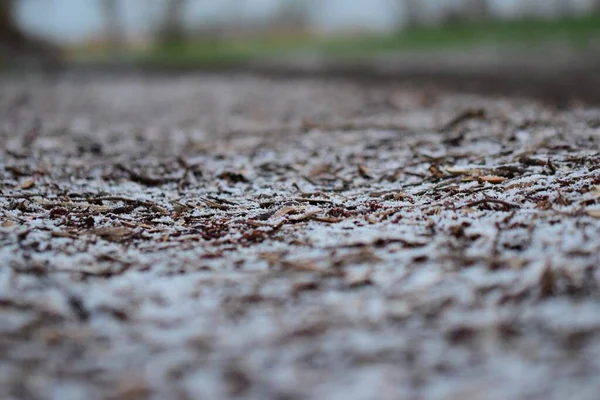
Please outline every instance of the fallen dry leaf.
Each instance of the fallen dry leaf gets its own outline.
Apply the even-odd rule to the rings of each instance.
[[[586,210],[586,213],[590,216],[594,218],[600,218],[600,209],[594,209],[592,210]]]
[[[326,217],[325,217],[313,215],[309,218],[312,220],[320,222],[333,223],[338,223],[344,220],[344,218]]]
[[[316,214],[322,212],[322,209],[318,208],[311,210],[304,213],[300,215],[290,217],[290,220],[295,221],[301,221],[312,217]]]
[[[454,175],[461,175],[474,176],[479,175],[481,174],[481,170],[477,169],[462,167],[454,166],[445,166],[444,168],[447,173]]]
[[[507,179],[507,178],[499,176],[493,175],[487,175],[479,177],[480,180],[490,183],[495,184],[497,184],[505,182]]]
[[[294,207],[288,206],[286,206],[275,212],[273,216],[276,218],[282,217],[295,211],[302,211],[305,209],[303,208]]]
[[[433,164],[432,163],[428,169],[428,170],[434,178],[441,178],[445,175],[444,174],[436,165]]]
[[[369,172],[369,171],[364,165],[360,164],[359,166],[358,164],[358,171],[361,177],[365,178],[366,179],[370,179],[372,178]]]
[[[32,178],[23,182],[20,186],[21,189],[25,189],[26,190],[31,188],[35,186],[35,180]]]

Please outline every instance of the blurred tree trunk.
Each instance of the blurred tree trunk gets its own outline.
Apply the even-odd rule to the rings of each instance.
[[[470,20],[488,19],[490,15],[490,8],[488,0],[466,0],[464,3],[465,10],[465,14]]]
[[[187,4],[187,0],[170,0],[165,2],[165,7],[163,20],[159,35],[159,40],[164,44],[183,43],[186,38],[186,34],[184,18],[184,12]]]
[[[114,50],[119,49],[123,43],[123,30],[120,17],[118,5],[118,0],[101,0],[102,11],[103,11],[105,22],[105,37],[110,47]]]
[[[571,2],[567,0],[559,0],[556,11],[559,17],[568,17],[572,15],[573,10]]]
[[[402,0],[403,9],[404,11],[406,24],[409,26],[418,26],[423,24],[423,15],[422,0]]]
[[[310,12],[312,6],[308,0],[297,0],[295,1],[284,1],[280,3],[274,15],[272,24],[277,30],[300,31],[307,31],[310,24],[311,13]]]
[[[43,39],[33,36],[25,32],[19,25],[17,20],[16,11],[18,0],[0,0],[0,59],[8,64],[37,66],[50,70],[54,70],[62,66],[62,54],[59,48],[48,42]]]
[[[12,48],[18,47],[25,39],[25,35],[17,25],[15,16],[16,4],[16,0],[0,0],[0,43],[1,43]]]

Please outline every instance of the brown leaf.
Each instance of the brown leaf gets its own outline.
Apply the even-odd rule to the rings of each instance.
[[[600,218],[600,209],[594,209],[592,210],[586,210],[586,213],[590,216],[594,218]]]
[[[368,169],[364,166],[364,165],[360,164],[358,166],[358,172],[360,176],[366,179],[372,179],[372,177],[369,173]]]
[[[323,210],[319,208],[315,208],[317,209],[310,210],[300,215],[290,217],[289,219],[293,221],[302,221],[306,219],[308,219],[312,217],[316,214],[320,213]]]
[[[222,204],[217,201],[205,198],[202,198],[201,201],[208,206],[214,208],[222,210],[227,210],[231,208],[230,206],[223,204]]]
[[[285,206],[276,212],[273,216],[273,217],[278,218],[286,215],[296,211],[302,211],[302,209],[297,209],[299,208],[289,206]]]
[[[444,174],[435,164],[431,164],[428,170],[434,178],[441,178],[445,175]]]
[[[507,179],[507,178],[499,176],[493,175],[487,175],[479,177],[480,180],[490,183],[495,184],[497,184],[505,182]]]
[[[20,186],[20,188],[26,190],[31,188],[35,186],[35,180],[32,178],[23,182]]]

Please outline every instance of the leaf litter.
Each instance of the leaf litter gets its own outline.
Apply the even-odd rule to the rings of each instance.
[[[424,106],[419,88],[399,86],[381,87],[320,80],[274,81],[240,76],[128,77],[84,79],[69,74],[54,81],[1,78],[0,239],[0,372],[0,398],[50,398],[272,398],[421,398],[425,399],[500,398],[595,399],[600,356],[599,249],[600,130],[588,122],[599,110],[575,105],[562,111],[524,99],[496,99],[447,93],[430,93]],[[400,109],[370,109],[366,106],[373,97],[403,105]],[[14,100],[25,93],[30,101],[16,107]]]

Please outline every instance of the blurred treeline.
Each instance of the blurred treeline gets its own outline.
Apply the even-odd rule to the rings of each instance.
[[[267,18],[250,18],[244,14],[244,0],[220,0],[220,18],[191,21],[186,17],[187,10],[198,0],[162,0],[161,4],[149,18],[149,24],[153,27],[150,39],[159,44],[171,44],[194,40],[226,40],[237,37],[304,34],[312,34],[323,31],[318,29],[319,14],[326,0],[278,0],[273,7]],[[400,33],[415,27],[438,27],[491,21],[532,20],[550,20],[571,19],[600,12],[600,0],[388,0],[389,13],[395,16],[396,22],[391,33]],[[123,22],[119,3],[126,0],[97,0],[99,9],[103,14],[105,22],[105,32],[103,36],[106,42],[114,46],[123,45],[127,40],[127,28]],[[346,32],[332,32],[340,34],[357,34],[348,28]],[[382,7],[381,2],[373,7]]]
[[[189,10],[196,3],[209,0],[146,0],[147,6],[139,12],[149,14],[143,41],[158,49],[185,43],[209,43],[213,45],[253,37],[306,37],[320,32],[316,26],[322,6],[329,0],[285,0],[273,1],[273,7],[267,18],[249,18],[244,13],[244,0],[220,0],[217,6],[221,8],[220,18],[191,20]],[[388,0],[389,13],[394,16],[395,23],[388,36],[395,37],[415,29],[438,29],[442,27],[478,24],[485,28],[485,24],[510,21],[571,20],[600,13],[600,0]],[[0,0],[0,54],[31,53],[57,54],[58,50],[43,38],[36,37],[19,25],[16,11],[20,2],[47,0]],[[81,0],[90,2],[102,17],[103,29],[94,40],[95,46],[111,50],[122,50],[131,45],[133,35],[138,42],[140,34],[132,35],[123,13],[124,3],[131,0]],[[449,35],[444,33],[430,39],[434,42],[442,40]],[[357,32],[344,32],[355,36]]]

